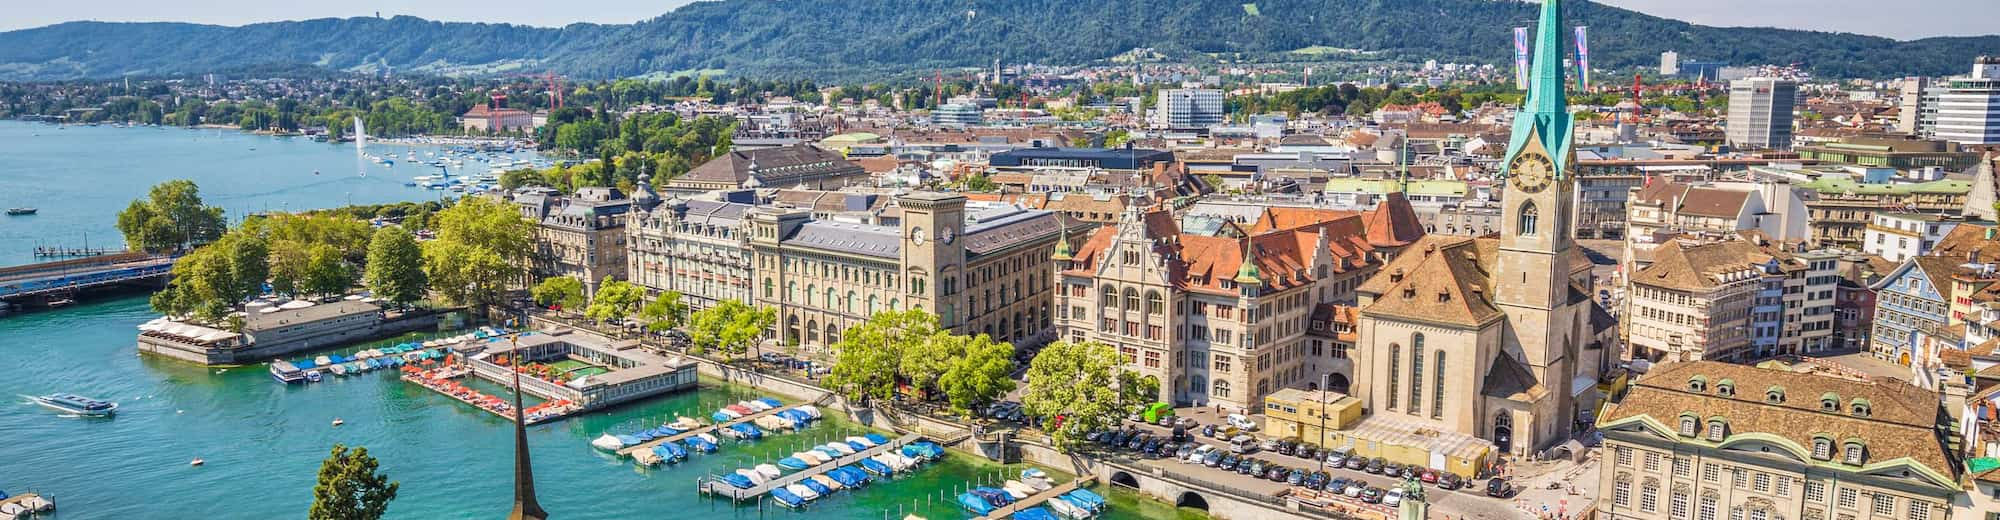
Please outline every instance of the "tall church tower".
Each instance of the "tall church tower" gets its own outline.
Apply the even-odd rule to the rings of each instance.
[[[1511,139],[1501,175],[1506,182],[1501,201],[1504,210],[1498,257],[1498,271],[1493,274],[1497,305],[1512,318],[1510,337],[1517,338],[1521,359],[1539,372],[1565,359],[1566,343],[1577,341],[1565,332],[1571,325],[1566,315],[1572,241],[1570,225],[1573,218],[1575,158],[1572,140],[1572,115],[1567,111],[1563,62],[1563,31],[1560,0],[1542,1],[1531,85],[1526,103],[1515,118]],[[1543,382],[1566,387],[1567,380]]]

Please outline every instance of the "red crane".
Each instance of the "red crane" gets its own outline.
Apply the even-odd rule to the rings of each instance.
[[[944,88],[944,81],[941,70],[936,71],[934,93],[934,103],[932,108],[934,109],[942,105],[942,96]]]
[[[548,85],[554,108],[562,108],[564,105],[564,93],[561,87],[560,77],[551,72],[545,72],[544,78]]]

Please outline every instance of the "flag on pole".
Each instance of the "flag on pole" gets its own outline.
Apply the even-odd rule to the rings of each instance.
[[[1524,90],[1528,88],[1529,47],[1528,42],[1528,33],[1526,27],[1515,27],[1514,31],[1515,59],[1517,88]]]
[[[1590,70],[1588,56],[1587,33],[1587,26],[1575,26],[1575,33],[1579,84],[1580,90],[1589,91]]]

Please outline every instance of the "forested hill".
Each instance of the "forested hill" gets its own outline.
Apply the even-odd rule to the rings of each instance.
[[[651,20],[625,25],[578,24],[560,28],[430,21],[410,17],[323,19],[229,27],[190,24],[78,22],[0,33],[0,79],[29,80],[175,75],[302,64],[350,71],[389,66],[401,71],[471,73],[553,70],[578,77],[599,78],[713,70],[769,78],[853,79],[962,66],[987,66],[996,58],[1015,63],[1080,64],[1149,46],[1178,59],[1221,51],[1256,58],[1313,46],[1379,51],[1393,57],[1510,64],[1512,27],[1531,25],[1537,5],[1506,0],[1108,0],[725,0],[693,3]],[[1568,23],[1591,26],[1593,65],[1600,68],[1655,64],[1660,51],[1676,50],[1686,59],[1718,60],[1734,64],[1803,64],[1822,76],[1876,77],[1961,74],[1979,53],[2000,54],[2000,36],[1899,41],[1862,35],[1755,28],[1709,28],[1576,0],[1566,3]]]

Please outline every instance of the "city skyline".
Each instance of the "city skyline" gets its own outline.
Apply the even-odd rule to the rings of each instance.
[[[641,2],[630,0],[586,0],[559,11],[544,9],[540,4],[477,2],[469,0],[444,0],[414,4],[391,0],[370,0],[337,4],[279,4],[241,0],[220,0],[193,6],[128,0],[111,0],[84,4],[29,4],[16,7],[0,24],[0,31],[27,29],[73,21],[144,22],[178,22],[232,26],[312,18],[410,15],[432,20],[518,24],[543,27],[558,27],[575,23],[626,24],[652,19],[694,1]],[[1760,0],[1761,9],[1742,9],[1740,4],[1726,0],[1604,0],[1606,4],[1666,18],[1719,27],[1758,27],[1855,33],[1906,40],[1946,36],[1974,36],[1996,34],[1982,22],[2000,15],[2000,5],[1982,0],[1916,0],[1916,8],[1880,11],[1864,0]],[[1933,13],[1976,14],[1985,11],[1985,16],[1929,16]],[[1809,10],[1816,15],[1805,19],[1792,14]]]

